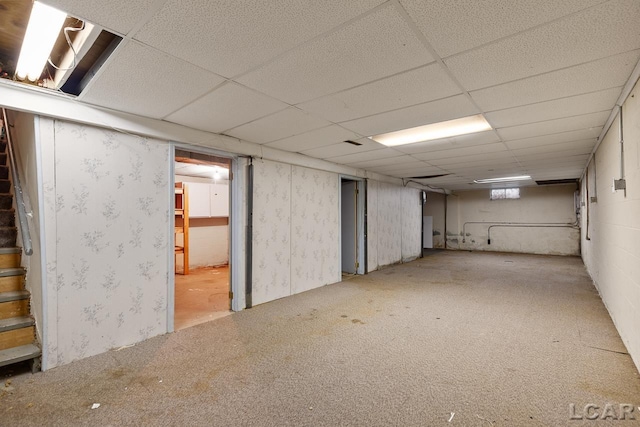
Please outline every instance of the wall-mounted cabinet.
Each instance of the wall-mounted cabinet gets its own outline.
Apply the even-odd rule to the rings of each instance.
[[[189,217],[194,218],[229,217],[229,185],[216,183],[212,184],[206,183],[189,183]]]

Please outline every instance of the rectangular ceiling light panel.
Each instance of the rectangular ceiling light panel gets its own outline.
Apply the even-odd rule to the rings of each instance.
[[[481,114],[472,116],[441,122],[397,131],[378,135],[369,138],[387,146],[395,146],[415,143],[469,134],[493,129]]]
[[[35,81],[39,79],[63,25],[67,15],[63,12],[39,2],[35,0],[32,10],[26,32],[17,66],[17,74],[18,78],[23,79],[27,78],[31,81]]]

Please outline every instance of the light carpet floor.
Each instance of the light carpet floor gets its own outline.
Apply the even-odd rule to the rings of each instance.
[[[124,349],[81,360],[43,373],[15,375],[7,387],[0,383],[0,424],[10,426],[78,425],[95,426],[221,426],[244,425],[267,426],[380,426],[387,425],[418,426],[617,425],[622,422],[570,421],[569,404],[574,404],[580,414],[585,404],[640,404],[640,377],[579,258],[447,251],[437,253],[410,263],[392,266],[373,273],[266,304]]]

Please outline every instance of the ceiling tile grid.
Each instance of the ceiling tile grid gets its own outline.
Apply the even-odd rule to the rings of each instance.
[[[619,96],[621,88],[617,87],[611,89],[549,101],[503,110],[492,112],[485,114],[488,121],[492,124],[494,128],[501,128],[562,118],[604,111],[609,111],[616,101]]]
[[[155,10],[159,6],[167,0],[141,0],[137,1],[123,0],[112,0],[108,1],[98,0],[45,0],[42,2],[63,11],[73,16],[84,19],[120,34],[127,34],[138,24],[140,19],[149,11]]]
[[[362,153],[368,151],[383,149],[385,146],[374,141],[368,138],[361,138],[354,141],[355,142],[362,145],[355,145],[344,142],[321,147],[303,151],[302,154],[321,159],[325,159],[353,154]]]
[[[337,125],[331,125],[326,127],[290,137],[266,144],[267,146],[293,152],[300,152],[317,148],[333,145],[337,143],[344,143],[345,140],[354,140],[362,137]]]
[[[276,113],[239,126],[226,132],[227,135],[251,142],[263,144],[307,132],[316,129],[330,125],[330,123],[320,118],[308,114],[294,107],[290,107],[286,109]]]
[[[341,123],[344,127],[352,130],[362,135],[371,136],[379,134],[423,125],[467,116],[479,113],[479,111],[467,97],[463,95],[457,95],[452,97],[440,100],[383,113],[359,119]]]
[[[259,65],[358,16],[381,4],[384,0],[351,0],[347,2],[291,1],[276,0],[267,2],[260,0],[220,0],[216,1],[200,0],[169,0],[158,14],[152,19],[136,34],[135,38],[147,44],[166,51],[177,57],[229,78],[242,74]]]
[[[485,111],[493,111],[588,93],[605,89],[621,87],[625,84],[635,66],[640,58],[640,50],[635,50],[592,62],[575,66],[488,88],[470,92],[471,98]]]
[[[503,128],[497,130],[500,136],[505,140],[519,139],[583,129],[598,128],[602,128],[610,114],[609,110],[600,112],[565,118],[551,120]]]
[[[438,54],[443,58],[534,27],[601,3],[606,0],[564,0],[560,2],[556,0],[485,0],[481,2],[475,1],[408,0],[399,0],[416,23],[421,31],[429,40]]]
[[[387,7],[381,8],[366,16],[324,37],[319,38],[236,80],[241,83],[259,90],[291,104],[296,104],[363,84],[432,62],[435,60],[411,30],[392,2]]]
[[[227,130],[282,110],[286,109],[288,105],[265,95],[232,82],[229,82],[164,118],[172,122],[215,133],[221,133]]]
[[[640,3],[636,0],[616,0],[607,2],[566,18],[496,42],[462,54],[444,59],[445,63],[467,90],[474,90],[523,78],[550,71],[583,63],[640,48],[640,32],[637,24],[640,20]]]
[[[431,101],[461,93],[457,85],[442,68],[439,64],[435,63],[430,65],[396,75],[351,89],[298,105],[299,108],[334,122],[342,122]]]
[[[81,96],[83,101],[112,109],[154,118],[161,118],[198,98],[223,82],[224,78],[187,63],[178,61],[161,52],[135,42],[122,42],[103,69],[98,78],[94,80]],[[166,72],[171,69],[171,74],[180,75],[182,79],[175,79]]]
[[[454,188],[473,188],[468,182],[489,175],[529,172],[534,176],[578,177],[621,91],[640,59],[640,0],[486,0],[480,1],[400,0],[356,0],[345,2],[230,0],[156,0],[103,2],[71,0],[44,0],[50,4],[122,34],[129,34],[81,95],[78,101],[148,117],[162,119],[200,130],[221,133],[274,148],[399,177],[452,173],[434,182]],[[472,115],[482,113],[496,130],[389,148],[365,137]],[[356,140],[361,146],[349,144],[344,140]]]

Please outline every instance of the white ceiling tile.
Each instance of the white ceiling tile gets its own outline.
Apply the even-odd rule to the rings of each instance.
[[[463,95],[458,95],[444,99],[371,116],[355,120],[342,123],[343,126],[356,132],[362,135],[370,136],[379,134],[428,124],[477,114],[479,110]]]
[[[166,0],[141,0],[137,1],[123,0],[112,0],[108,1],[100,0],[46,0],[45,3],[78,18],[85,19],[90,22],[122,34],[127,34],[149,10],[153,10]]]
[[[248,141],[262,144],[304,133],[311,130],[321,128],[329,125],[330,123],[314,116],[312,116],[294,107],[291,107],[271,115],[240,126],[226,132],[225,134]]]
[[[460,93],[459,87],[449,77],[439,64],[435,63],[424,67],[331,95],[298,105],[298,107],[311,113],[317,114],[333,122],[341,122],[422,103],[446,97]]]
[[[398,12],[396,6],[392,3],[386,7],[376,10],[375,12],[287,54],[268,64],[237,79],[240,82],[291,104],[295,104],[340,91],[432,62],[433,58],[411,30],[407,23]],[[328,3],[318,2],[323,5]]]
[[[571,131],[576,130],[594,128],[601,128],[609,117],[611,111],[605,111],[597,113],[587,114],[580,116],[558,119],[504,128],[497,130],[500,136],[505,140],[521,139],[531,137]]]
[[[516,149],[527,148],[535,146],[541,146],[566,142],[589,140],[595,142],[601,131],[600,127],[592,129],[585,129],[576,131],[566,132],[556,134],[539,136],[537,137],[505,141],[505,143],[511,150]]]
[[[331,126],[313,130],[308,132],[283,139],[267,144],[267,146],[293,152],[300,152],[316,148],[342,143],[346,140],[354,140],[360,138],[360,136],[337,125],[329,125]]]
[[[567,151],[571,150],[580,154],[589,153],[595,144],[595,141],[588,140],[586,141],[577,141],[553,144],[549,145],[531,147],[514,150],[510,150],[517,159],[520,156],[525,155],[546,153]]]
[[[640,20],[640,2],[636,0],[613,0],[566,18],[461,54],[445,59],[445,63],[466,89],[472,90],[507,82],[562,68],[587,62],[639,48],[640,44],[640,34],[637,30],[637,24]]]
[[[434,159],[458,158],[456,157],[475,155],[490,153],[506,151],[506,146],[502,143],[493,143],[489,144],[477,145],[469,147],[455,148],[446,150],[442,150],[425,153],[415,156],[425,160]]]
[[[620,94],[621,88],[613,88],[602,91],[565,98],[497,111],[485,114],[485,116],[494,128],[501,128],[530,123],[540,122],[560,118],[611,110]]]
[[[401,156],[403,154],[391,148],[384,148],[377,150],[371,150],[366,152],[350,154],[342,156],[326,159],[332,162],[342,164],[347,164],[361,161],[365,161],[382,159]]]
[[[134,38],[178,57],[227,77],[233,77],[265,62],[290,49],[354,18],[383,2],[379,0],[354,0],[346,2],[278,1],[244,0],[240,2],[232,0],[209,1],[205,0],[168,0],[160,12],[137,33]]]
[[[570,96],[623,86],[640,58],[640,50],[633,51],[596,61],[496,86],[471,92],[471,96],[484,111],[492,111]]]
[[[412,170],[416,170],[431,169],[438,170],[438,168],[435,168],[425,162],[421,161],[411,158],[404,158],[402,155],[403,161],[400,163],[395,163],[377,166],[367,168],[370,170],[381,173],[391,171],[397,171],[400,169]]]
[[[402,155],[394,157],[387,157],[379,159],[346,163],[347,165],[352,167],[364,169],[374,167],[381,167],[395,165],[395,166],[415,161],[411,156],[405,155]]]
[[[473,134],[463,135],[455,137],[404,145],[395,147],[398,150],[410,154],[420,153],[454,149],[466,147],[471,147],[499,142],[500,140],[496,132],[492,131],[486,131]]]
[[[304,154],[316,158],[324,159],[343,156],[350,154],[362,153],[367,151],[383,149],[385,146],[369,139],[370,138],[361,138],[354,141],[363,145],[358,146],[346,143],[340,143],[301,152]]]
[[[441,57],[445,57],[536,26],[603,2],[603,0],[564,0],[560,3],[556,0],[502,0],[466,1],[416,0],[400,0],[402,4]]]
[[[588,157],[590,152],[589,148],[573,148],[575,149],[560,151],[546,152],[535,154],[525,154],[515,153],[516,158],[523,164],[531,164],[539,162],[555,161],[557,159],[561,159],[564,161],[568,159],[574,159]]]
[[[563,170],[553,171],[549,171],[538,173],[534,173],[531,177],[535,180],[541,180],[564,179],[576,179],[580,177],[582,173],[583,169],[577,169]]]
[[[166,117],[166,120],[194,128],[218,133],[284,109],[289,105],[234,83],[230,82]]]
[[[394,174],[401,175],[405,177],[422,176],[436,175],[445,174],[446,172],[439,168],[431,166],[423,162],[412,162],[405,165],[393,165],[371,168],[369,169],[377,173],[390,174]]]
[[[477,153],[468,155],[448,156],[444,158],[440,157],[434,157],[432,153],[424,153],[414,154],[413,157],[422,160],[426,161],[433,165],[438,166],[486,160],[494,160],[507,158],[512,160],[514,158],[509,151],[505,148],[503,144],[493,144],[494,146],[484,152]]]
[[[89,103],[126,112],[154,118],[161,118],[187,104],[223,82],[223,78],[182,61],[178,61],[158,51],[134,42],[129,42],[119,47],[114,53],[102,72],[83,93],[82,100]],[[171,70],[172,74],[181,78],[168,77],[167,70]]]

